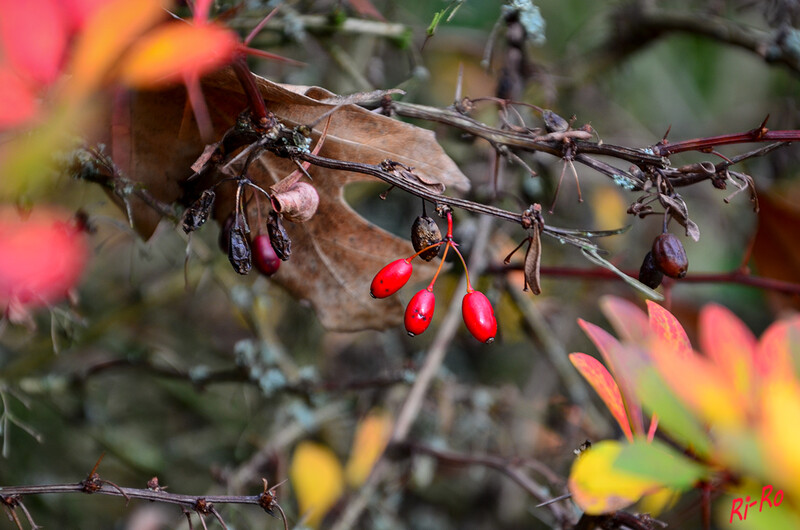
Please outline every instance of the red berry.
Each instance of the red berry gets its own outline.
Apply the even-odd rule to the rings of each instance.
[[[262,234],[255,237],[252,244],[254,263],[257,269],[266,276],[270,276],[276,273],[280,267],[281,261],[275,252],[271,244],[268,234]]]
[[[432,291],[424,289],[414,295],[406,308],[404,320],[406,330],[410,336],[418,335],[424,332],[430,324],[433,316],[435,305],[435,297]]]
[[[381,269],[376,275],[372,281],[370,289],[371,296],[375,298],[385,298],[395,293],[406,284],[410,277],[413,269],[412,265],[404,259],[400,259],[390,263]]]
[[[474,337],[481,342],[489,344],[494,341],[497,331],[497,323],[491,303],[485,295],[478,291],[472,291],[465,295],[462,302],[462,314],[467,328]]]

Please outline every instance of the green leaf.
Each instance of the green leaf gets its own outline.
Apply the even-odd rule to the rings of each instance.
[[[655,440],[650,443],[640,439],[631,444],[623,445],[622,449],[613,463],[612,467],[617,470],[632,474],[646,480],[652,480],[667,488],[679,490],[685,490],[691,488],[697,481],[707,478],[709,474],[708,468],[688,458],[662,442]]]
[[[644,369],[637,377],[636,393],[644,408],[657,414],[659,418],[659,428],[667,433],[676,441],[687,447],[692,447],[699,455],[704,456],[711,453],[711,445],[707,433],[671,391],[653,367]]]

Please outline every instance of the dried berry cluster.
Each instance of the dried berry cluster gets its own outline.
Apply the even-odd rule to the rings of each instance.
[[[440,246],[444,245],[442,260],[436,273],[428,286],[415,294],[410,301],[406,309],[404,319],[405,327],[410,336],[414,336],[423,333],[431,323],[435,307],[435,299],[433,288],[450,247],[454,250],[464,265],[467,278],[467,292],[462,301],[462,315],[467,328],[476,339],[484,343],[492,343],[497,333],[497,323],[491,303],[484,294],[472,288],[466,264],[452,237],[452,214],[448,208],[446,212],[448,224],[447,234],[443,240],[438,227],[433,219],[424,215],[417,218],[412,227],[412,242],[417,252],[410,257],[393,261],[381,269],[372,280],[370,292],[374,298],[385,298],[397,292],[408,282],[413,271],[412,260],[418,256],[426,261],[430,261],[438,255]]]
[[[273,209],[265,225],[266,231],[261,228],[262,224],[259,218],[259,231],[252,239],[244,211],[241,189],[247,184],[254,185],[243,178],[237,192],[237,203],[235,211],[228,216],[222,226],[218,242],[221,250],[227,254],[230,262],[236,272],[244,275],[249,273],[253,265],[264,275],[271,276],[279,270],[281,262],[288,260],[291,255],[291,241],[282,223],[280,215]],[[181,222],[184,232],[188,234],[198,229],[207,221],[214,203],[215,193],[211,188],[202,192],[200,197],[185,210]],[[263,192],[260,188],[255,191]]]
[[[668,232],[664,232],[655,238],[651,251],[646,254],[639,273],[639,281],[651,288],[657,288],[661,283],[664,275],[676,279],[685,278],[688,268],[688,259],[683,245],[676,236]]]

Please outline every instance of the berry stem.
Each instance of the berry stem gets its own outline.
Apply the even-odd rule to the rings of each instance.
[[[455,248],[452,241],[448,239],[446,242],[446,245],[438,268],[436,272],[427,289],[427,290],[431,291],[440,272],[445,261],[446,256],[448,251],[451,247]]]
[[[466,287],[467,293],[472,293],[474,290],[471,285],[468,268],[463,256],[454,243],[452,246],[454,251],[456,252],[462,263],[464,267],[466,277],[467,289]]]
[[[436,247],[441,245],[445,243],[445,241],[439,241],[420,250],[405,260],[406,262],[410,263],[414,258],[428,250]]]
[[[448,210],[446,216],[447,214],[447,225],[448,223],[447,233],[445,237],[445,239],[449,241],[452,240],[453,234],[453,230],[452,211]]]

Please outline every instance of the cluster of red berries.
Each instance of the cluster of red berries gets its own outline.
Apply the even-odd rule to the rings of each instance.
[[[448,251],[451,247],[455,251],[463,263],[467,278],[467,293],[462,300],[462,314],[466,327],[477,340],[486,344],[494,342],[497,331],[497,323],[491,303],[484,294],[472,288],[465,261],[452,238],[452,213],[447,211],[448,231],[444,239],[420,249],[412,256],[394,261],[383,267],[372,280],[370,292],[374,298],[385,298],[397,292],[407,283],[413,271],[412,260],[430,250],[445,245],[442,260],[437,271],[429,285],[415,294],[410,301],[405,311],[404,324],[409,335],[413,336],[423,333],[431,323],[435,306],[435,297],[433,293],[433,287]]]

